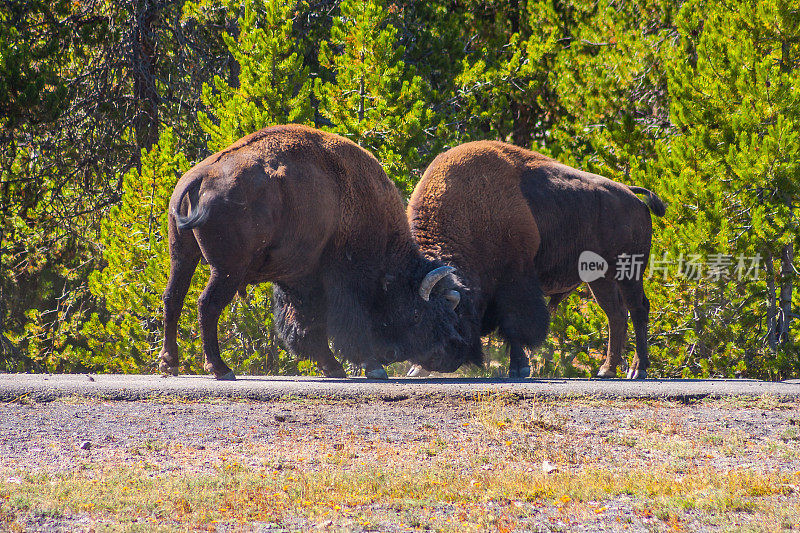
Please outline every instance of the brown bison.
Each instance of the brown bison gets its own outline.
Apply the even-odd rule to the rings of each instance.
[[[345,377],[345,370],[328,347],[330,336],[337,351],[364,368],[368,377],[387,377],[382,365],[406,358],[430,368],[452,371],[464,362],[443,350],[462,343],[454,310],[460,298],[458,282],[449,274],[453,269],[421,255],[411,235],[400,195],[375,158],[347,139],[302,126],[292,125],[264,128],[200,162],[179,180],[169,204],[170,277],[163,297],[165,335],[159,367],[164,373],[178,373],[177,323],[196,266],[201,258],[210,265],[211,277],[198,303],[206,370],[219,379],[236,379],[220,356],[217,333],[219,315],[237,293],[248,284],[273,281],[277,329],[292,352],[315,361],[326,376]]]
[[[615,265],[620,258],[635,266],[646,266],[650,250],[652,228],[649,207],[656,216],[664,216],[665,206],[654,193],[639,187],[629,187],[600,176],[577,170],[537,153],[501,142],[483,141],[460,145],[438,156],[427,169],[412,196],[407,212],[412,231],[423,253],[455,267],[465,286],[462,302],[472,304],[459,307],[460,317],[470,331],[470,355],[457,354],[456,346],[450,350],[458,360],[477,360],[481,351],[480,336],[497,329],[510,347],[510,377],[527,377],[531,372],[523,347],[533,348],[545,339],[550,314],[565,297],[582,283],[578,261],[584,251],[599,255],[590,266]],[[627,315],[630,310],[636,337],[636,356],[627,377],[644,379],[649,365],[647,338],[649,303],[643,291],[642,269],[622,272],[597,273],[589,284],[592,294],[607,316],[610,332],[606,358],[598,373],[599,377],[615,377],[626,337]],[[545,307],[542,292],[551,298]],[[416,366],[409,375],[420,372]],[[635,195],[644,194],[644,202]]]

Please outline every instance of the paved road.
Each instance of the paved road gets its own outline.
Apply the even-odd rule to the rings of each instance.
[[[207,376],[182,376],[166,378],[152,375],[79,375],[0,374],[0,401],[6,402],[25,399],[37,401],[48,401],[63,397],[82,396],[114,400],[138,400],[162,397],[176,397],[188,399],[217,398],[264,400],[299,398],[320,398],[388,401],[426,397],[470,397],[487,392],[507,392],[523,397],[554,397],[587,396],[611,398],[651,398],[683,400],[711,397],[769,395],[782,400],[800,400],[800,380],[769,382],[753,380],[651,380],[640,382],[620,380],[550,379],[508,380],[500,379],[399,378],[386,381],[375,381],[362,378],[336,379],[301,377],[240,377],[236,382],[218,382]]]

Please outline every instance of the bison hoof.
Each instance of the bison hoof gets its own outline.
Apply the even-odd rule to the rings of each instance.
[[[530,366],[525,366],[527,367],[522,367],[517,369],[513,369],[513,368],[509,370],[509,378],[514,379],[522,379],[530,377],[531,371]]]
[[[627,378],[634,380],[647,380],[647,374],[646,370],[632,369],[632,368],[627,371]]]
[[[163,360],[159,362],[159,370],[164,377],[175,376],[179,375],[179,365],[171,366]]]
[[[369,379],[382,380],[388,380],[388,375],[386,371],[383,367],[379,367],[369,370],[365,370],[365,377]]]
[[[429,372],[419,365],[413,365],[407,373],[407,377],[427,377],[429,374]]]
[[[597,377],[602,379],[617,378],[616,370],[611,368],[601,367],[597,374]]]
[[[216,379],[220,381],[234,381],[236,380],[236,376],[232,370],[231,370],[226,373],[222,375],[218,376],[215,376],[215,380]]]

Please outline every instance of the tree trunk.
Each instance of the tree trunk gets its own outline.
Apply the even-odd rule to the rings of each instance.
[[[142,149],[149,149],[157,142],[159,129],[158,97],[156,85],[155,68],[157,60],[156,36],[153,30],[153,25],[163,4],[149,0],[138,0],[135,9],[135,16],[132,57],[132,67],[135,110],[134,126],[137,144],[136,157],[138,167],[140,154]]]
[[[10,340],[7,339],[5,333],[5,323],[7,307],[6,302],[7,295],[4,289],[5,285],[4,279],[5,275],[5,250],[7,237],[6,230],[10,213],[10,204],[11,198],[10,186],[11,172],[4,169],[2,174],[4,178],[0,184],[0,305],[0,362],[14,359],[14,347]],[[13,162],[15,158],[16,147],[16,143],[11,135],[3,135],[3,141],[7,142],[9,154],[8,161]],[[6,362],[5,366],[9,366]]]
[[[777,340],[779,345],[787,345],[790,341],[790,330],[792,315],[792,307],[793,269],[793,244],[789,243],[783,247],[781,255],[781,278],[779,306],[780,309],[777,326]]]
[[[359,92],[360,100],[359,104],[358,115],[359,123],[363,122],[364,118],[365,110],[365,91],[366,93],[365,84],[365,77],[362,73],[360,80]],[[364,60],[364,55],[362,52],[361,57],[362,64]]]
[[[240,86],[240,65],[230,52],[228,54],[229,66],[228,85],[233,88],[238,89]],[[238,41],[240,34],[240,26],[239,28],[238,18],[233,17],[226,22],[226,31],[233,39]]]
[[[693,290],[693,312],[694,324],[693,328],[695,335],[696,341],[689,351],[692,357],[687,360],[688,365],[697,364],[693,362],[708,358],[708,351],[705,341],[705,327],[707,320],[707,311],[701,307],[701,301],[705,302],[708,299],[699,286]]]
[[[513,127],[512,138],[515,145],[525,148],[530,148],[531,134],[530,126],[531,110],[530,106],[516,101],[511,101],[511,110],[513,122]]]
[[[781,251],[781,261],[780,294],[779,304],[780,310],[777,325],[777,341],[780,346],[787,345],[790,341],[790,332],[792,316],[792,296],[794,269],[793,264],[794,256],[793,243],[787,243]],[[781,70],[785,73],[790,73],[793,69],[790,55],[791,43],[787,40],[783,40],[781,48]],[[786,203],[791,210],[792,206],[791,200],[787,200]]]
[[[772,254],[767,252],[765,260],[765,265],[767,277],[767,301],[768,305],[767,316],[767,342],[769,348],[773,353],[777,351],[777,331],[776,333],[777,319],[776,292],[774,267]]]
[[[509,0],[509,15],[512,33],[518,33],[519,29],[520,11],[519,0]]]
[[[6,309],[4,285],[4,263],[5,229],[8,217],[9,186],[7,182],[2,182],[2,197],[0,197],[1,206],[0,219],[0,356],[5,356],[6,352],[5,345],[5,331],[4,327],[5,323]]]

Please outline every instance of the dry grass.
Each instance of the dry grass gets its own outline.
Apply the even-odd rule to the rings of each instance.
[[[81,512],[124,529],[140,524],[159,525],[165,529],[210,528],[218,521],[241,525],[254,522],[287,523],[300,519],[311,525],[328,519],[333,524],[371,523],[376,527],[387,519],[399,527],[420,527],[423,522],[443,530],[482,530],[502,522],[509,531],[523,523],[534,507],[551,507],[565,518],[580,518],[590,505],[600,515],[603,501],[626,495],[640,502],[636,512],[668,522],[683,522],[688,514],[700,512],[717,521],[736,512],[758,517],[757,525],[796,524],[800,518],[800,501],[791,495],[800,481],[800,475],[758,474],[744,470],[725,472],[699,470],[679,476],[669,471],[632,469],[623,473],[595,469],[549,474],[539,471],[521,472],[511,467],[457,471],[442,465],[421,471],[371,466],[341,469],[334,465],[312,472],[244,468],[235,462],[224,462],[214,474],[186,475],[179,473],[154,474],[147,464],[107,470],[89,470],[60,475],[25,474],[0,484],[0,516],[11,517],[23,511],[52,518]],[[491,503],[500,504],[493,522],[481,510]],[[424,509],[439,506],[445,510],[437,518],[425,517]]]
[[[3,469],[0,473],[0,529],[14,531],[35,525],[73,530],[84,518],[87,529],[121,531],[250,530],[270,523],[291,530],[396,531],[418,530],[461,531],[567,530],[580,524],[620,530],[628,528],[663,530],[725,529],[763,531],[796,530],[800,520],[800,471],[762,467],[730,458],[753,458],[760,454],[782,454],[794,461],[791,449],[796,446],[793,418],[771,438],[756,444],[737,428],[723,433],[698,431],[668,404],[611,402],[619,417],[598,430],[587,430],[582,417],[570,416],[577,403],[519,400],[511,395],[487,393],[458,409],[448,405],[456,422],[449,429],[425,419],[414,425],[412,434],[400,439],[373,423],[329,433],[320,425],[282,425],[273,442],[247,440],[209,449],[149,438],[59,472],[27,468]],[[323,413],[331,406],[318,405]]]
[[[567,419],[563,414],[558,412],[549,402],[527,401],[524,408],[519,407],[518,399],[512,395],[505,393],[490,392],[477,395],[476,401],[476,418],[490,434],[495,435],[504,430],[527,431],[539,431],[560,433],[564,431]]]

